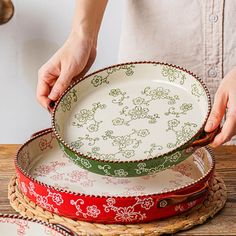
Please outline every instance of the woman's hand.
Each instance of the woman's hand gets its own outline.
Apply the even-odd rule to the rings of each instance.
[[[236,67],[228,73],[222,81],[215,95],[214,103],[209,117],[206,124],[205,129],[206,132],[211,132],[219,126],[222,119],[227,109],[227,113],[226,120],[219,134],[218,134],[210,145],[212,147],[216,147],[230,140],[236,133]]]
[[[107,0],[76,0],[75,11],[72,27],[72,31],[65,43],[45,65],[43,65],[39,71],[37,90],[37,98],[40,104],[51,111],[50,105],[52,101],[56,101],[69,85],[74,77],[81,77],[87,72],[95,60],[97,40],[98,34],[105,9],[107,4]]]
[[[57,101],[60,96],[67,88],[70,84],[73,78],[78,77],[82,77],[89,69],[93,63],[95,59],[96,55],[96,44],[93,39],[86,38],[80,35],[76,32],[72,32],[64,44],[52,57],[48,62],[41,67],[38,74],[37,97],[40,104],[47,109],[51,110],[50,105],[50,101]]]

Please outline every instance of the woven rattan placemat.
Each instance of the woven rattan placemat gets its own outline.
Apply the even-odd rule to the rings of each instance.
[[[20,192],[17,186],[16,177],[13,177],[10,182],[8,188],[8,197],[13,208],[22,215],[27,217],[40,219],[52,223],[58,223],[66,226],[80,235],[113,235],[111,236],[120,235],[159,235],[166,234],[188,229],[196,225],[202,224],[209,218],[214,216],[218,211],[224,207],[227,197],[226,187],[223,180],[219,177],[215,176],[208,198],[204,202],[204,203],[181,215],[162,220],[152,222],[143,224],[124,225],[112,224],[104,224],[90,223],[82,221],[77,221],[51,213],[41,208],[31,201]]]

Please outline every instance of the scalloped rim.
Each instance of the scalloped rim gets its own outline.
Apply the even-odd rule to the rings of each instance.
[[[159,196],[163,194],[170,194],[175,192],[185,190],[183,189],[192,187],[202,181],[205,182],[210,181],[208,180],[212,177],[215,167],[215,157],[212,151],[209,147],[204,147],[209,154],[210,154],[212,161],[212,165],[208,172],[200,178],[194,181],[193,182],[178,188],[174,189],[170,191],[162,191],[158,193],[145,195],[120,196],[116,196],[108,195],[107,196],[103,195],[99,195],[87,194],[70,191],[60,188],[55,187],[44,183],[37,180],[29,174],[19,166],[18,161],[19,154],[24,147],[28,145],[34,140],[45,135],[50,133],[53,132],[51,128],[43,130],[41,133],[37,131],[37,135],[33,137],[26,142],[20,147],[15,156],[14,160],[15,168],[24,176],[34,182],[42,186],[43,187],[51,189],[55,191],[60,191],[58,192],[70,194],[76,196],[82,196],[92,198],[116,198],[114,199],[125,198],[123,199],[138,197],[154,197]]]
[[[33,223],[37,223],[44,226],[48,227],[65,236],[73,236],[70,233],[66,232],[66,231],[55,224],[48,223],[34,218],[30,218],[22,216],[23,215],[9,214],[4,214],[0,213],[0,218],[5,218],[16,219],[28,221]],[[63,227],[65,227],[64,225]]]
[[[140,61],[138,62],[129,62],[125,63],[117,64],[98,70],[79,79],[70,85],[64,92],[60,97],[56,103],[52,113],[52,128],[58,140],[71,151],[87,159],[98,161],[102,163],[117,163],[115,164],[124,163],[135,163],[144,162],[155,159],[165,157],[163,156],[171,155],[180,150],[184,149],[184,146],[188,144],[190,140],[194,139],[199,136],[204,128],[205,125],[210,113],[211,109],[211,103],[210,94],[205,84],[198,76],[191,72],[183,68],[176,65],[171,64],[162,62],[148,61]],[[115,160],[117,161],[98,159],[79,152],[79,151],[72,147],[66,142],[63,140],[61,136],[57,131],[55,124],[55,115],[57,111],[57,108],[59,104],[62,99],[67,93],[70,90],[76,85],[85,79],[105,70],[115,67],[126,65],[131,65],[134,64],[153,64],[170,66],[185,72],[192,76],[198,81],[199,81],[204,89],[205,94],[207,95],[208,103],[208,109],[207,114],[204,121],[202,125],[196,133],[184,143],[181,145],[170,151],[154,157],[138,160],[131,160],[126,161],[122,160],[123,161]]]

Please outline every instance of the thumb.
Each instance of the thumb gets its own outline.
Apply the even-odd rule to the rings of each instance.
[[[222,92],[217,92],[215,97],[213,106],[209,116],[206,124],[205,129],[206,132],[210,132],[214,130],[219,126],[222,119],[225,113],[226,108],[227,104],[227,96]]]

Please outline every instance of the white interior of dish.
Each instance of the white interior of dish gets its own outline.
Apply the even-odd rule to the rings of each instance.
[[[91,76],[79,83],[68,92],[59,104],[55,114],[56,129],[64,141],[79,152],[100,160],[123,161],[141,160],[151,158],[165,153],[175,149],[190,140],[202,127],[208,112],[208,99],[201,83],[188,73],[168,66],[148,64],[136,64],[132,67],[124,68],[115,67],[116,71],[106,70]],[[98,82],[103,78],[107,82]]]
[[[7,217],[0,217],[0,235],[7,236],[50,236],[48,235],[55,236],[61,236],[64,235],[60,233],[49,227],[39,223],[28,221],[27,220]]]
[[[56,140],[52,133],[49,133],[32,141],[21,149],[18,156],[18,165],[33,178],[45,184],[55,187],[81,194],[111,196],[137,196],[161,193],[165,191],[169,191],[183,187],[197,181],[208,173],[213,164],[212,158],[209,152],[205,149],[200,149],[194,154],[186,160],[175,166],[170,169],[148,176],[129,178],[122,178],[103,176],[92,173],[80,168],[64,155],[59,148]]]

